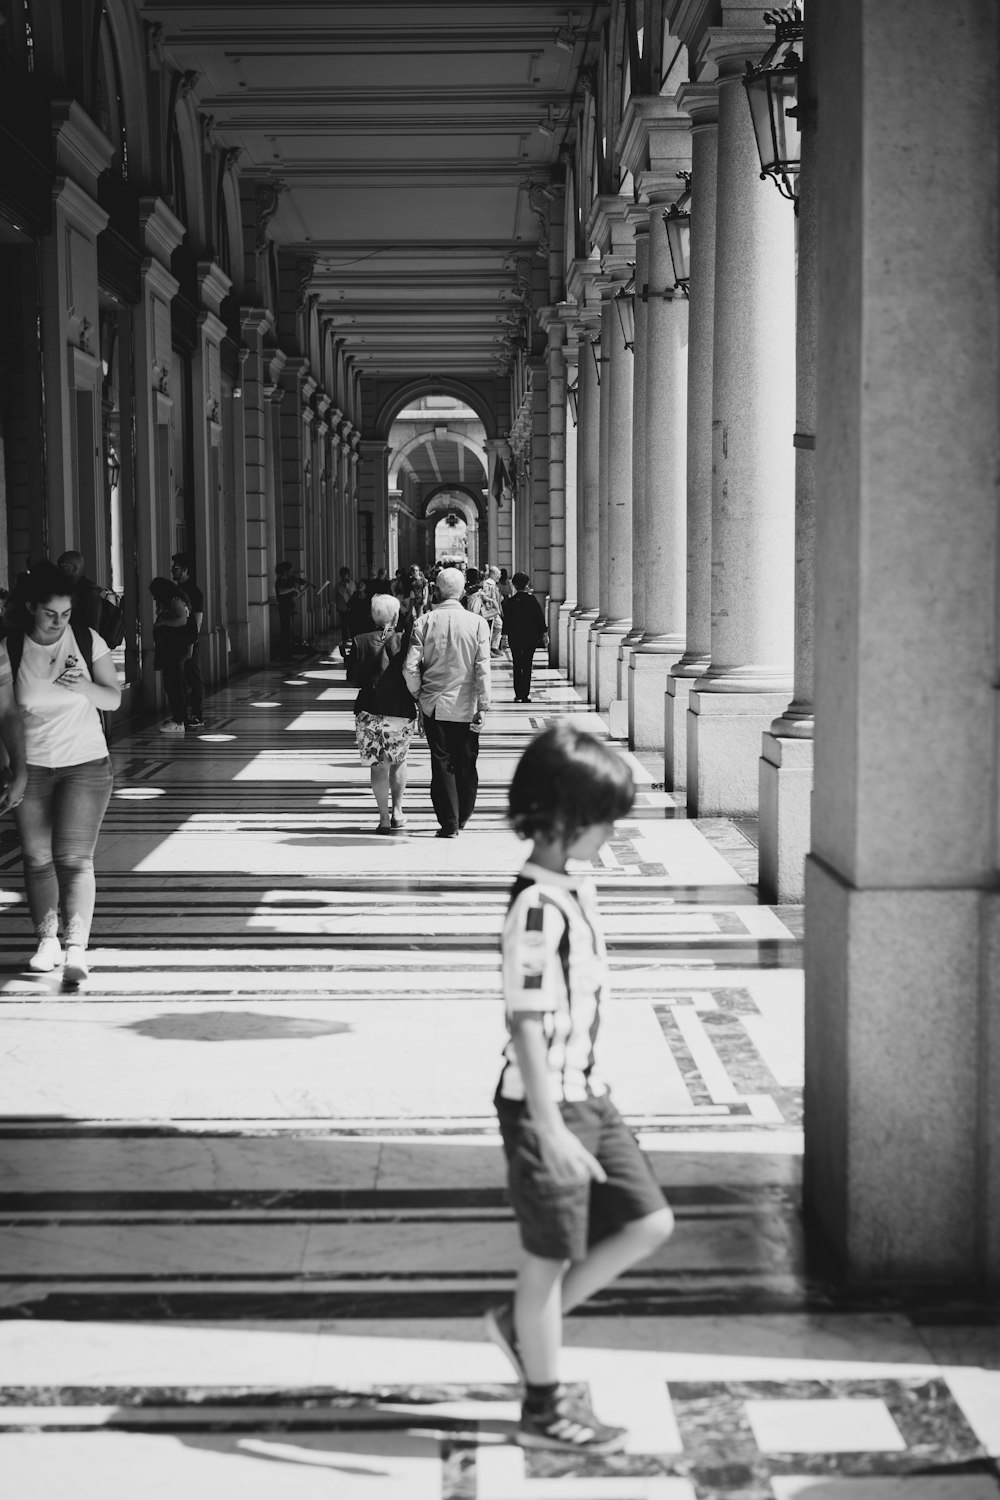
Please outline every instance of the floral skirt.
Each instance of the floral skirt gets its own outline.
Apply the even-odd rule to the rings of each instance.
[[[381,762],[398,764],[405,760],[414,731],[416,720],[408,718],[380,715],[360,711],[355,714],[357,744],[362,764],[370,765]]]

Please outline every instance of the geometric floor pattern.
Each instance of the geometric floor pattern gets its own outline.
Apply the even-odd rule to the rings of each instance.
[[[174,742],[146,724],[115,736],[115,792],[100,840],[92,979],[76,994],[22,967],[30,945],[15,841],[0,833],[0,1469],[15,1500],[199,1500],[223,1496],[397,1500],[999,1500],[1000,1320],[979,1308],[852,1305],[808,1274],[799,1219],[802,1129],[801,910],[757,904],[751,828],[722,820],[692,821],[658,783],[655,762],[629,757],[640,791],[635,809],[594,861],[614,986],[602,1020],[602,1066],[678,1217],[673,1241],[567,1323],[566,1379],[588,1392],[601,1417],[630,1427],[627,1452],[604,1459],[522,1453],[509,1441],[518,1399],[501,1356],[482,1339],[480,1313],[510,1288],[518,1253],[491,1103],[504,1036],[497,945],[508,886],[526,851],[504,824],[505,787],[529,735],[562,715],[602,735],[606,724],[556,672],[537,666],[531,705],[514,705],[507,664],[494,665],[494,707],[483,736],[478,812],[458,841],[434,841],[426,746],[414,743],[406,838],[376,837],[374,803],[354,746],[351,691],[335,654],[241,678],[208,699],[205,732]]]

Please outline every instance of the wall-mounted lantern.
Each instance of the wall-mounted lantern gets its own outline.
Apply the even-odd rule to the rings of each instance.
[[[617,311],[625,347],[630,352],[634,351],[635,331],[635,278],[634,273],[627,283],[617,291],[613,300]]]
[[[601,358],[597,351],[597,347],[600,342],[600,335],[595,335],[589,339],[590,348],[594,363],[596,379],[599,388],[601,384],[601,377],[600,368]]]
[[[679,289],[686,298],[689,294],[690,268],[690,240],[691,218],[690,212],[691,192],[691,172],[682,171],[677,174],[685,183],[685,188],[679,199],[663,212],[663,218],[666,229],[669,249],[675,280],[675,288]]]
[[[119,485],[121,474],[121,463],[113,444],[109,444],[106,459],[108,482],[110,490],[114,491]]]
[[[567,401],[572,422],[575,428],[578,424],[578,381],[567,385],[566,390]]]
[[[746,91],[761,164],[761,178],[773,178],[782,194],[797,206],[797,179],[801,163],[801,140],[798,101],[798,90],[802,61],[795,47],[802,41],[803,25],[800,6],[796,3],[790,7],[765,13],[764,21],[775,28],[776,40],[756,66],[748,62],[743,82]]]

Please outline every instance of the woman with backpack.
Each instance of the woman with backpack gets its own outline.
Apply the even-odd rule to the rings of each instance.
[[[73,602],[70,580],[48,560],[32,567],[26,586],[27,601],[21,625],[10,629],[0,645],[0,692],[11,685],[23,717],[28,775],[24,797],[12,811],[21,845],[28,904],[38,946],[28,965],[34,972],[50,972],[63,963],[63,982],[76,985],[88,976],[87,949],[95,901],[94,850],[112,789],[112,769],[100,714],[119,707],[120,690],[110,650],[95,630],[70,625]],[[66,946],[65,964],[59,936],[60,924]]]
[[[377,834],[394,835],[404,828],[403,803],[407,781],[407,755],[417,716],[417,707],[403,680],[402,671],[408,637],[397,629],[401,601],[391,593],[378,593],[371,599],[370,609],[375,628],[354,638],[347,656],[349,684],[360,688],[355,704],[356,738],[362,763],[369,766],[373,793],[379,808]]]

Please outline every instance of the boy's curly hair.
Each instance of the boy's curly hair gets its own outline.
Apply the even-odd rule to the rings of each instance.
[[[584,828],[623,817],[630,811],[636,794],[632,774],[622,757],[600,740],[564,721],[539,733],[529,744],[518,763],[509,789],[508,818],[520,837],[571,840]]]

